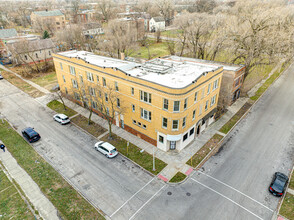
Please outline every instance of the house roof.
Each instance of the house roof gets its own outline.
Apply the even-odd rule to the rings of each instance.
[[[72,51],[62,52],[58,53],[59,55],[71,58],[81,59],[88,63],[99,67],[112,68],[117,69],[123,72],[127,75],[164,86],[170,88],[184,88],[194,83],[201,77],[206,75],[206,73],[218,70],[222,66],[211,65],[204,63],[199,63],[187,61],[177,60],[173,60],[158,58],[151,60],[141,64],[129,61],[116,59],[107,57],[99,56],[89,52],[83,51],[78,51],[74,50]]]
[[[17,31],[14,29],[0,29],[0,39],[3,38],[8,38],[17,36]]]
[[[44,17],[51,16],[60,16],[64,14],[59,10],[53,10],[51,11],[34,11],[33,13],[39,16],[46,16]]]
[[[23,53],[30,52],[47,49],[55,48],[55,46],[51,39],[50,38],[48,39],[40,39],[28,41],[24,41],[27,42],[27,45],[22,41],[15,42],[8,44],[7,45],[9,49],[11,49],[15,50],[19,53]]]
[[[163,17],[154,17],[152,18],[156,21],[154,22],[164,22],[165,21]]]

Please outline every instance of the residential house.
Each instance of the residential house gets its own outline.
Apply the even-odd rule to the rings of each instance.
[[[46,10],[47,11],[36,11],[32,12],[31,16],[31,23],[34,30],[38,31],[43,30],[54,31],[64,29],[66,25],[65,19],[65,15],[59,10],[54,10],[50,11]]]
[[[149,22],[151,18],[150,14],[145,13],[141,15],[141,18],[145,19],[144,20],[144,27],[145,31],[149,31]]]
[[[223,68],[223,75],[222,80],[218,105],[221,107],[227,107],[231,105],[240,97],[241,89],[242,86],[244,81],[245,71],[245,67],[244,65],[232,64],[221,62],[212,61],[190,58],[177,58],[179,59],[191,62],[202,63],[204,63],[208,65],[217,66],[222,66]],[[176,56],[167,56],[166,59],[170,58],[171,59],[176,59]]]
[[[93,38],[98,35],[104,34],[104,31],[101,24],[99,23],[88,23],[83,26],[83,33],[86,37]]]
[[[151,32],[164,31],[165,29],[165,21],[163,17],[154,17],[150,19],[149,24],[149,31]]]
[[[0,58],[6,56],[6,47],[5,45],[8,39],[13,37],[17,37],[18,35],[17,31],[14,29],[0,29]]]
[[[77,103],[82,103],[79,90],[88,95],[89,99],[83,99],[88,106],[92,106],[94,112],[101,116],[99,103],[103,101],[106,105],[109,113],[110,105],[108,102],[109,95],[104,88],[109,87],[115,88],[117,100],[115,114],[113,121],[114,125],[120,127],[165,151],[173,150],[180,151],[190,143],[209,125],[214,122],[214,118],[216,111],[223,71],[223,67],[210,65],[203,63],[190,62],[178,57],[158,58],[142,63],[137,63],[129,61],[100,56],[84,51],[68,51],[54,54],[53,58],[59,85],[63,94]],[[118,109],[125,109],[119,113]]]
[[[7,46],[13,57],[12,56],[13,60],[16,64],[30,64],[38,62],[42,62],[47,61],[52,59],[52,55],[55,50],[55,46],[51,39],[50,38],[48,39],[47,39],[24,40],[15,42],[8,43]]]

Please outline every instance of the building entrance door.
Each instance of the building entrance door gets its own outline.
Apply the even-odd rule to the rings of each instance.
[[[200,129],[201,127],[200,123],[197,127],[197,131],[196,135],[197,137],[200,133]]]
[[[176,141],[170,141],[170,150],[175,150],[176,148]]]

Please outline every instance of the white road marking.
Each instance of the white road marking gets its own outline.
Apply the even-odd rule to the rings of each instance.
[[[138,212],[147,204],[162,190],[166,185],[163,185],[151,198],[138,209],[129,219],[129,220],[133,219]]]
[[[109,216],[112,217],[114,215],[124,206],[135,196],[141,191],[155,179],[154,177],[153,179],[152,179],[139,190],[133,195],[121,206],[112,214]]]
[[[232,189],[246,197],[259,204],[265,208],[271,211],[272,212],[274,212],[274,210],[273,210],[261,203],[245,194],[238,190],[223,182],[215,178],[200,171],[196,171],[218,182],[226,186],[231,189]]]
[[[233,200],[223,195],[217,191],[207,186],[192,178],[190,179],[196,182],[204,187],[209,189],[214,192],[230,201],[241,208],[245,210],[256,217],[261,220],[262,220],[264,219],[260,217],[243,206],[239,204]]]

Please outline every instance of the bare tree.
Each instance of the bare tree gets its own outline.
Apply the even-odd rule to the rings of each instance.
[[[72,14],[74,21],[75,24],[78,23],[78,16],[80,4],[80,0],[71,0]]]
[[[108,26],[106,29],[104,46],[103,44],[102,48],[109,53],[109,55],[113,57],[116,53],[118,58],[121,58],[121,54],[124,53],[126,57],[127,56],[131,55],[137,48],[138,46],[136,40],[136,33],[130,28],[133,26],[128,25],[126,22],[117,20],[116,20],[109,22]]]
[[[101,14],[102,15],[102,19],[106,22],[108,22],[113,16],[114,9],[114,5],[111,0],[101,0],[103,1],[98,1],[97,9]]]
[[[108,85],[103,86],[99,84],[98,83],[96,87],[99,95],[98,95],[96,101],[97,99],[98,107],[100,112],[106,120],[107,120],[109,129],[108,128],[109,134],[108,139],[113,139],[112,134],[112,126],[115,120],[117,120],[118,116],[124,113],[125,109],[121,102],[120,97],[118,90],[118,87],[115,87]]]
[[[156,2],[157,6],[159,9],[161,14],[164,18],[167,26],[170,25],[174,15],[174,5],[172,0],[159,0],[157,1]]]

